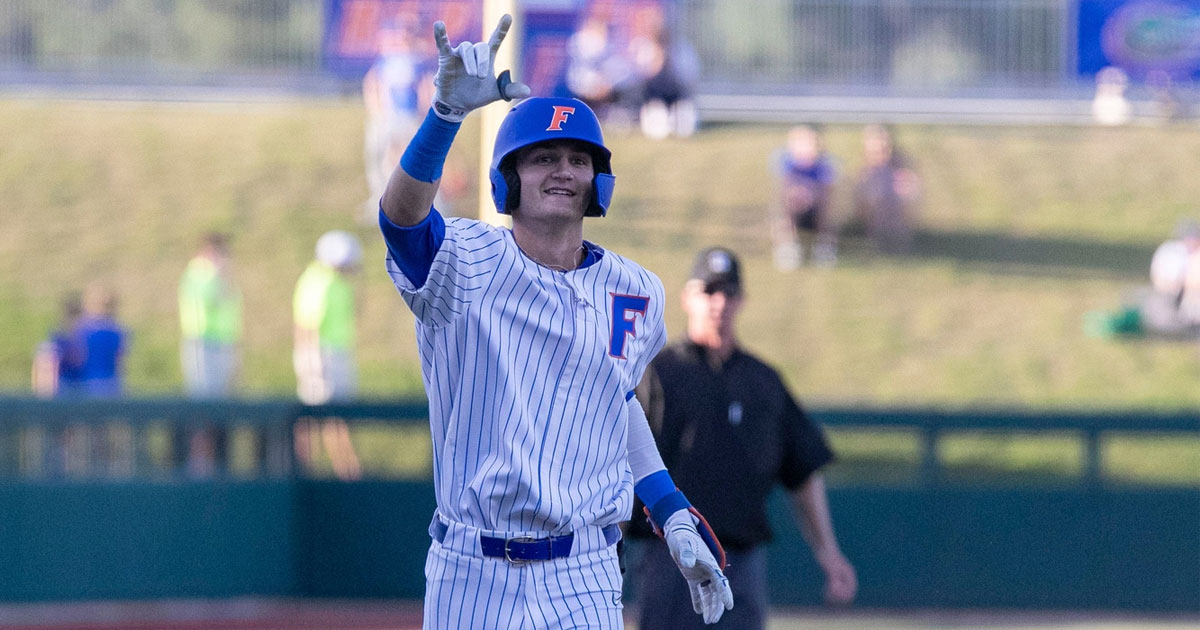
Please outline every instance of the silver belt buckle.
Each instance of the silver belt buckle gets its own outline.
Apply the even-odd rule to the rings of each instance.
[[[506,561],[515,566],[523,566],[531,563],[533,560],[525,559],[518,559],[511,557],[509,545],[514,542],[522,543],[533,542],[538,539],[528,536],[524,536],[522,537],[518,537],[506,539],[504,549],[504,557]]]

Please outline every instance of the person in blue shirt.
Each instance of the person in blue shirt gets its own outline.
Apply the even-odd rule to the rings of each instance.
[[[836,261],[836,230],[829,212],[830,195],[836,176],[833,160],[825,151],[821,134],[816,128],[808,125],[798,125],[789,131],[786,147],[780,152],[777,168],[781,182],[780,201],[788,227],[777,232],[783,239],[776,245],[775,258],[778,267],[785,270],[792,269],[802,264],[806,252],[810,252],[812,264],[831,265]]]
[[[82,298],[78,292],[72,292],[65,297],[63,303],[63,317],[59,327],[49,335],[48,339],[38,346],[34,357],[32,373],[32,384],[35,394],[43,398],[68,397],[78,392],[82,378],[82,371],[86,353],[83,341],[78,332],[78,322],[82,315]]]
[[[111,290],[101,284],[91,284],[84,293],[83,316],[79,319],[78,332],[86,352],[81,371],[81,390],[84,396],[105,398],[118,397],[123,393],[123,362],[128,341],[128,332],[115,320],[116,297]]]

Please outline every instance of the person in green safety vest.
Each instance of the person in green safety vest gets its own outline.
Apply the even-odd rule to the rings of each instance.
[[[354,350],[355,338],[355,293],[351,278],[361,267],[362,250],[358,239],[347,232],[334,230],[321,236],[316,245],[316,258],[303,272],[296,285],[293,305],[294,327],[294,364],[299,399],[306,404],[315,405],[354,398],[357,394],[357,373]],[[329,418],[320,423],[304,422],[297,425],[296,436],[297,456],[310,465],[318,431],[327,451],[335,474],[341,479],[354,479],[360,476],[361,470],[344,420]]]
[[[180,353],[185,392],[188,398],[206,400],[227,398],[232,395],[239,370],[239,346],[243,332],[241,294],[232,277],[227,234],[211,232],[203,237],[198,252],[188,263],[180,279],[178,293],[181,334]],[[228,447],[228,432],[224,426],[210,424],[192,429],[178,427],[172,434],[172,449],[178,466],[186,465],[186,472],[192,477],[207,477],[226,467]]]
[[[227,237],[219,233],[208,233],[203,239],[200,250],[189,262],[179,282],[179,308],[182,337],[181,356],[186,394],[192,398],[222,398],[231,395],[238,366],[237,348],[242,334],[242,301],[240,293],[231,276]]]

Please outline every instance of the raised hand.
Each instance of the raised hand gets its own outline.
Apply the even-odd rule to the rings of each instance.
[[[454,48],[450,47],[444,22],[439,21],[434,24],[434,36],[438,51],[438,69],[435,79],[436,90],[433,105],[436,114],[447,121],[460,122],[469,112],[501,99],[508,100],[530,96],[530,88],[525,84],[510,81],[507,69],[497,80],[494,67],[496,54],[512,23],[512,16],[505,14],[501,19],[487,42],[463,42]]]

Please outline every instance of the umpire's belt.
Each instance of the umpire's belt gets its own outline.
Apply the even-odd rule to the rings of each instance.
[[[478,546],[473,550],[485,557],[504,559],[514,564],[523,564],[533,561],[550,560],[570,556],[576,544],[577,535],[583,541],[576,553],[584,553],[612,545],[622,537],[618,524],[614,524],[601,527],[592,527],[562,535],[538,538],[525,536],[508,538],[477,533]],[[446,545],[449,532],[453,528],[474,529],[460,524],[448,525],[436,514],[430,526],[430,535],[441,544]]]

